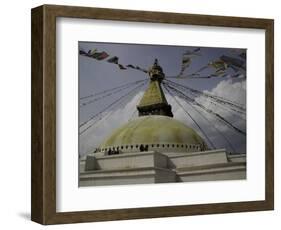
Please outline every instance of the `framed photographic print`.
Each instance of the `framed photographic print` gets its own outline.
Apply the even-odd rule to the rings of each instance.
[[[146,218],[251,211],[272,210],[274,206],[274,130],[273,66],[274,62],[273,20],[265,19],[122,10],[65,6],[45,5],[32,9],[32,211],[31,219],[42,224],[52,224]]]

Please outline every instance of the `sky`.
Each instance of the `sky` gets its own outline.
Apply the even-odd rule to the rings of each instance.
[[[115,129],[138,116],[136,106],[140,100],[148,84],[149,77],[146,73],[133,69],[120,70],[118,66],[107,62],[106,60],[114,56],[118,56],[120,64],[125,66],[129,64],[136,65],[147,70],[153,64],[156,57],[166,77],[178,75],[181,68],[183,53],[188,50],[191,51],[199,47],[155,45],[131,44],[103,43],[89,42],[79,42],[78,49],[86,51],[96,49],[100,52],[104,51],[110,55],[107,59],[101,61],[91,58],[85,56],[79,55],[79,97],[81,98],[132,82],[146,80],[122,90],[115,90],[113,94],[105,94],[98,96],[80,100],[79,115],[79,124],[87,123],[81,127],[80,131],[90,126],[86,131],[79,135],[79,154],[84,155],[93,151]],[[234,78],[230,76],[236,73],[229,68],[225,77],[219,77],[204,79],[186,79],[170,78],[174,82],[237,102],[246,108],[246,78],[245,73],[241,73],[241,76]],[[203,112],[204,117],[187,104],[183,99],[176,97],[176,98],[198,123],[211,140],[216,148],[225,148],[229,151],[234,152],[225,139],[229,139],[236,152],[246,153],[246,137],[234,131],[208,113]],[[216,60],[222,55],[237,57],[243,50],[232,48],[200,47],[200,54],[193,57],[190,66],[185,70],[184,75],[192,73],[196,71],[210,62]],[[242,119],[235,112],[220,106],[216,106],[203,96],[199,96],[194,99],[209,109],[210,109],[221,115],[237,127],[246,131],[246,120]],[[172,110],[175,119],[179,120],[196,130],[203,139],[205,138],[198,128],[168,92],[164,90],[168,103],[172,105]],[[201,72],[204,76],[212,74],[215,70],[211,67]],[[110,106],[117,100],[119,100],[117,106]],[[82,107],[82,103],[88,102],[93,101]],[[92,116],[95,119],[88,121]]]

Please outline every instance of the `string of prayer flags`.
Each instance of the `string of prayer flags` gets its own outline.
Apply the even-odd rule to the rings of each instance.
[[[125,65],[119,63],[119,57],[115,56],[109,58],[108,59],[109,55],[108,53],[104,51],[100,52],[99,53],[97,49],[88,50],[90,51],[86,52],[85,51],[81,49],[80,51],[79,49],[79,54],[83,56],[87,56],[87,57],[95,59],[101,61],[107,59],[106,61],[109,63],[115,64],[118,65],[119,69],[121,70],[125,70],[129,68],[141,71],[145,73],[149,73],[148,72],[147,70],[142,68],[138,66],[135,66],[131,64]]]

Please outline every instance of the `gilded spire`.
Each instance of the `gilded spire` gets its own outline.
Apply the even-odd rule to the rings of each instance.
[[[158,65],[158,61],[156,58],[153,66],[149,69],[148,73],[150,78],[150,82],[148,87],[145,92],[137,108],[139,112],[139,116],[152,115],[161,115],[166,116],[173,117],[173,115],[171,109],[171,105],[169,105],[167,101],[161,85],[162,80],[165,78],[165,73],[164,75],[162,68]]]

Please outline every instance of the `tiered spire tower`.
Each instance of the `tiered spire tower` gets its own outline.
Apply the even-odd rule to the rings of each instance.
[[[164,75],[162,68],[158,65],[158,61],[156,58],[153,66],[149,69],[148,73],[150,78],[150,82],[148,87],[143,96],[138,106],[137,107],[139,114],[139,116],[154,115],[161,115],[166,116],[173,117],[172,108],[171,110],[171,105],[169,105],[167,101],[161,85],[162,80],[165,78],[165,73]]]

